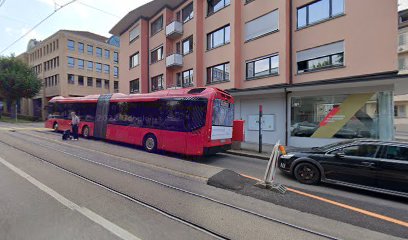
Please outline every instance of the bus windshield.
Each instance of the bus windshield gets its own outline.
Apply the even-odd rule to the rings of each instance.
[[[234,104],[224,101],[220,99],[216,99],[214,100],[213,111],[213,118],[212,125],[215,126],[224,126],[231,127],[233,126],[234,112]]]

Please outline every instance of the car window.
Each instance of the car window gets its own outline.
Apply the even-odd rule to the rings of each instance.
[[[394,146],[387,146],[385,152],[383,156],[387,159],[402,160],[407,160],[408,162],[408,148],[404,147]]]
[[[332,152],[331,153],[331,154],[342,153],[347,156],[369,157],[373,158],[376,157],[377,149],[378,151],[379,146],[366,144],[364,145],[355,145],[342,148],[336,150]]]

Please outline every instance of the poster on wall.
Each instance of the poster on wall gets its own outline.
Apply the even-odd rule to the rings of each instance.
[[[263,115],[262,120],[262,130],[265,131],[275,131],[275,115],[271,114],[270,115],[266,114],[267,115]],[[249,115],[248,118],[248,130],[251,131],[258,131],[259,129],[259,115]]]

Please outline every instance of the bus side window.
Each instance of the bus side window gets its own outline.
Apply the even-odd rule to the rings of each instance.
[[[116,124],[116,117],[118,114],[118,104],[116,103],[110,103],[109,107],[108,120],[108,124]]]

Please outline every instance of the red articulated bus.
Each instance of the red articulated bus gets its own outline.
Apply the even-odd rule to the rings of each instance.
[[[121,94],[92,95],[84,97],[55,97],[50,100],[48,108],[49,116],[45,124],[45,128],[52,128],[56,131],[64,131],[70,129],[70,112],[75,111],[80,118],[79,132],[85,137],[92,137],[142,146],[149,152],[160,150],[194,156],[210,154],[230,149],[232,142],[232,131],[234,115],[234,101],[231,95],[226,92],[216,88],[208,87],[204,88],[198,88],[167,90],[146,94],[133,94],[129,95]]]

